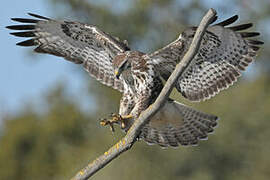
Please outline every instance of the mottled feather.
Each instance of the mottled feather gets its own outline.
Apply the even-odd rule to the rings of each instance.
[[[203,37],[199,51],[192,61],[189,66],[181,77],[179,77],[176,88],[183,96],[192,101],[199,101],[208,99],[216,95],[222,90],[227,88],[234,83],[249,64],[254,59],[260,47],[258,45],[264,44],[263,42],[246,38],[252,38],[258,36],[259,32],[239,32],[245,30],[251,27],[251,23],[228,27],[224,27],[233,23],[237,20],[238,16],[234,16],[226,20],[215,25],[209,27]],[[181,60],[188,49],[191,42],[196,31],[196,28],[191,28],[186,30],[180,35],[178,39],[164,48],[149,55],[155,65],[156,69],[165,80],[170,76],[175,67]]]
[[[198,141],[201,140],[206,139],[208,135],[206,134],[213,132],[213,128],[217,125],[218,118],[216,116],[203,113],[192,108],[172,100],[169,100],[162,108],[151,120],[142,130],[140,137],[150,144],[157,144],[163,147],[167,147],[169,146],[176,147],[180,145],[194,145],[198,144]]]
[[[115,39],[115,38],[100,30],[95,26],[77,22],[59,21],[53,20],[36,14],[28,13],[32,16],[39,19],[12,18],[12,20],[23,23],[32,23],[30,24],[26,24],[7,26],[7,28],[14,30],[20,30],[20,32],[11,32],[12,35],[20,37],[33,37],[30,39],[17,43],[17,45],[24,46],[36,46],[35,51],[39,53],[47,53],[62,57],[77,64],[82,64],[86,71],[88,71],[90,75],[94,77],[102,83],[112,87],[120,91],[123,91],[123,84],[121,80],[115,79],[112,63],[114,57],[119,53],[124,52],[129,49],[126,44]]]
[[[196,31],[197,27],[192,27],[184,31],[176,40],[165,47],[150,54],[146,54],[136,51],[131,51],[126,41],[121,42],[120,40],[102,31],[95,26],[78,22],[60,21],[53,20],[36,14],[29,13],[29,15],[38,19],[12,18],[13,21],[28,24],[23,24],[7,26],[7,28],[18,31],[10,33],[15,36],[31,38],[16,44],[22,46],[36,46],[35,51],[39,53],[46,53],[62,57],[77,64],[82,64],[86,71],[102,83],[112,87],[122,92],[123,90],[123,95],[120,102],[119,114],[122,116],[130,115],[134,118],[125,119],[125,126],[123,130],[127,131],[131,126],[136,118],[152,104],[153,104],[163,88],[161,77],[167,80],[188,49]],[[238,19],[237,15],[209,27],[203,37],[199,51],[185,71],[178,80],[175,87],[183,96],[192,101],[199,101],[211,98],[222,90],[227,88],[235,82],[242,72],[253,60],[263,42],[255,39],[250,39],[259,35],[259,32],[239,32],[252,27],[251,23],[236,25],[238,26],[227,27]],[[151,144],[157,144],[163,147],[185,145],[196,145],[200,139],[205,139],[217,124],[217,116],[212,115],[201,112],[177,102],[169,99],[157,114],[153,116],[149,123],[144,126],[139,137]],[[215,22],[218,17],[214,17],[211,23]],[[121,76],[117,75],[121,71]],[[114,69],[117,76],[114,75]]]

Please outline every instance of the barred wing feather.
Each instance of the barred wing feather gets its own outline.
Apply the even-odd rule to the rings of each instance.
[[[62,57],[77,64],[82,64],[86,71],[88,71],[90,75],[94,77],[102,83],[120,91],[123,91],[123,86],[122,82],[114,77],[112,62],[114,56],[129,49],[127,45],[106,33],[100,30],[95,26],[77,22],[59,21],[54,20],[34,14],[30,13],[29,14],[37,19],[12,18],[12,20],[26,24],[7,26],[7,28],[14,30],[19,30],[19,32],[11,32],[12,35],[20,37],[31,37],[31,39],[17,43],[17,45],[24,46],[36,46],[35,51],[39,53],[46,53]]]
[[[157,144],[163,147],[167,147],[169,146],[176,147],[180,145],[197,145],[199,141],[207,138],[209,133],[213,132],[214,128],[217,124],[218,117],[213,115],[207,114],[196,110],[192,108],[175,101],[169,99],[161,109],[161,110],[154,115],[151,119],[149,123],[144,126],[140,135],[140,137],[148,143],[153,144]]]
[[[263,42],[251,38],[260,35],[256,32],[239,32],[245,30],[251,27],[251,23],[229,27],[225,27],[233,23],[237,20],[238,16],[234,16],[224,21],[209,27],[203,37],[199,51],[183,74],[178,80],[176,84],[176,88],[183,96],[192,101],[200,101],[208,99],[216,95],[222,90],[227,88],[233,84],[245,69],[254,59],[259,49],[259,45],[263,44]],[[180,35],[178,39],[164,48],[153,53],[149,54],[157,70],[166,81],[185,53],[188,49],[191,42],[195,34],[196,27],[193,27],[186,30]]]

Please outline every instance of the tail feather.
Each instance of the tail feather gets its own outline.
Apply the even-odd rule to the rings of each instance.
[[[217,116],[212,115],[201,112],[189,107],[175,101],[169,100],[164,106],[150,121],[142,130],[140,137],[148,143],[151,144],[157,144],[163,147],[176,147],[180,145],[194,145],[198,144],[199,140],[206,139],[209,133],[213,132],[215,130],[213,129],[217,124]]]

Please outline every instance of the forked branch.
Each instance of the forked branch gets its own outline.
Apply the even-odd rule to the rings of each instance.
[[[124,138],[123,138],[116,144],[107,151],[102,155],[97,158],[97,159],[90,163],[84,168],[77,173],[71,180],[85,180],[89,178],[94,174],[101,169],[111,161],[124,152],[131,148],[136,141],[139,134],[143,126],[149,121],[151,117],[155,115],[166,102],[174,86],[176,81],[186,69],[198,51],[199,49],[201,40],[208,26],[216,15],[216,11],[213,9],[209,9],[207,13],[203,18],[197,30],[189,49],[183,58],[177,66],[167,81],[165,85],[160,94],[153,105],[149,108],[143,112],[141,114],[138,119],[136,119]]]

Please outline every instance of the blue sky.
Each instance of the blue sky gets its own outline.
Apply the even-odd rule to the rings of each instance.
[[[39,95],[46,94],[46,90],[54,85],[56,82],[63,81],[68,84],[71,92],[75,92],[77,88],[82,88],[82,84],[84,76],[76,70],[77,66],[58,57],[50,56],[51,55],[38,54],[32,55],[31,52],[33,48],[28,48],[15,46],[15,44],[24,39],[9,35],[10,30],[9,30],[4,27],[15,23],[10,20],[11,17],[29,17],[26,12],[31,12],[51,17],[55,16],[51,10],[48,3],[44,0],[13,0],[5,1],[7,0],[1,2],[0,11],[0,29],[1,49],[0,76],[0,120],[6,112],[15,112],[19,110],[21,106],[25,104],[25,102],[29,102],[29,98],[35,102],[39,102]]]

